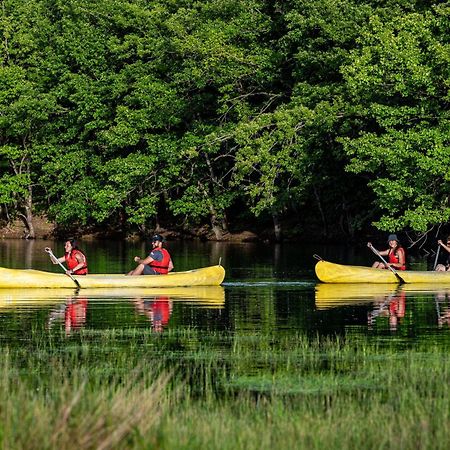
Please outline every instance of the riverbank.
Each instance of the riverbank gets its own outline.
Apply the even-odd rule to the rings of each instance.
[[[36,240],[43,239],[49,240],[56,239],[60,240],[68,236],[75,236],[78,240],[89,241],[109,239],[133,241],[143,241],[156,232],[162,235],[168,240],[190,240],[232,242],[276,242],[274,230],[267,225],[262,224],[256,225],[251,223],[241,224],[240,229],[223,232],[219,239],[210,227],[206,225],[182,229],[159,227],[155,229],[149,229],[146,235],[136,232],[127,232],[111,229],[92,229],[64,230],[58,227],[56,223],[52,222],[45,216],[35,216],[33,223]],[[313,225],[308,229],[302,229],[299,224],[290,220],[280,226],[281,234],[280,240],[284,242],[313,242],[330,244],[335,243],[347,243],[352,244],[369,240],[378,240],[383,242],[387,233],[373,229],[362,231],[356,236],[349,236],[342,232],[324,238],[322,230]],[[29,235],[26,227],[21,220],[17,219],[8,224],[0,224],[0,239],[28,239]],[[404,243],[411,238],[400,235]]]
[[[132,233],[128,234],[111,230],[80,230],[77,232],[72,231],[65,233],[58,229],[57,225],[49,220],[44,216],[36,216],[33,221],[35,235],[35,239],[45,239],[60,238],[64,235],[75,235],[78,239],[87,240],[105,239],[110,238],[125,239],[131,241],[143,240],[143,237],[137,233]],[[169,240],[194,239],[209,241],[216,241],[218,240],[210,228],[206,226],[192,228],[189,232],[160,228],[157,230],[150,230],[149,234],[157,233],[161,234]],[[0,227],[0,239],[29,239],[29,232],[22,220],[17,219]],[[237,232],[225,232],[220,240],[224,242],[253,242],[268,239],[264,237],[267,233],[260,235],[252,231],[245,230]]]
[[[22,220],[16,219],[8,223],[3,223],[0,227],[0,239],[27,239],[29,236],[29,231]],[[56,234],[56,225],[48,220],[45,216],[36,216],[33,221],[34,231],[37,239],[50,239]]]

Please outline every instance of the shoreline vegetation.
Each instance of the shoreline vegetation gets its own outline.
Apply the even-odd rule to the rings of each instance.
[[[308,242],[337,243],[364,241],[368,238],[368,233],[359,233],[351,238],[347,236],[324,237],[319,229],[311,229],[304,233],[287,226],[286,231],[279,234],[278,239],[270,228],[244,229],[239,231],[222,233],[219,240],[210,226],[194,227],[188,230],[157,228],[159,229],[150,229],[145,233],[128,233],[121,231],[104,229],[98,230],[69,229],[71,230],[58,229],[57,225],[44,216],[35,216],[34,220],[34,239],[54,240],[63,239],[69,236],[75,236],[79,239],[85,241],[109,239],[121,239],[129,241],[144,241],[155,233],[162,234],[167,240],[195,240],[245,243],[250,242]],[[17,219],[8,224],[0,223],[0,239],[30,239],[27,226],[22,220]],[[375,236],[384,242],[385,232],[374,231],[369,236]]]
[[[138,233],[128,234],[111,230],[106,231],[91,231],[65,232],[58,230],[56,224],[51,222],[43,216],[34,217],[34,230],[35,234],[33,239],[56,239],[70,235],[76,235],[79,239],[86,240],[104,239],[112,236],[129,240],[139,240],[149,238]],[[149,234],[161,233],[167,238],[173,240],[185,238],[207,240],[217,240],[217,238],[209,227],[202,227],[200,228],[192,228],[189,233],[175,230],[158,229],[148,231]],[[29,239],[27,226],[21,220],[17,219],[6,225],[0,226],[0,239]],[[262,236],[250,231],[241,231],[234,233],[228,232],[223,234],[220,241],[239,242],[252,242],[267,239],[263,237],[266,233]]]
[[[106,449],[110,448],[145,449],[181,449],[204,448],[212,449],[333,448],[362,448],[443,449],[448,447],[448,426],[450,422],[450,368],[449,343],[445,340],[423,343],[411,343],[405,348],[394,341],[361,339],[353,343],[341,338],[310,337],[300,334],[285,336],[216,332],[205,335],[193,329],[169,330],[160,337],[147,330],[135,329],[102,331],[84,329],[69,338],[55,330],[50,333],[34,330],[41,335],[26,346],[11,343],[0,348],[0,443],[2,448],[33,449],[38,441],[40,449]]]

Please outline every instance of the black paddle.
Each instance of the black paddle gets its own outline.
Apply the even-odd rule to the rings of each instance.
[[[388,265],[387,261],[386,261],[380,253],[370,244],[368,244],[368,246],[382,261],[388,269],[392,271],[402,285],[403,284],[407,283],[404,280],[392,266]]]
[[[62,264],[55,256],[50,248],[46,247],[45,250],[49,255],[51,259],[59,264],[66,273],[72,280],[75,284],[76,284],[77,288],[81,288],[81,287],[79,283],[72,275],[67,273],[66,269]]]
[[[441,246],[439,244],[438,247],[436,254],[435,261],[434,263],[433,270],[436,270],[437,264],[438,259]]]

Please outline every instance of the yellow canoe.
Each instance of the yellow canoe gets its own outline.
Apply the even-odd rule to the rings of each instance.
[[[382,270],[369,267],[336,264],[321,260],[316,264],[315,269],[316,274],[320,281],[327,283],[377,283],[381,284],[400,283],[395,274],[389,270]],[[426,283],[432,285],[437,285],[450,284],[450,272],[420,271],[398,271],[398,275],[403,279],[405,283]]]
[[[144,276],[126,276],[122,274],[95,274],[83,276],[73,276],[79,282],[81,289],[90,288],[150,288],[194,286],[218,286],[223,282],[225,275],[225,270],[221,265],[207,267],[183,272],[172,272],[166,275]],[[0,288],[75,288],[75,283],[68,276],[63,273],[56,273],[34,270],[29,270],[0,268]]]
[[[81,298],[91,300],[100,300],[117,298],[134,300],[141,299],[145,300],[150,299],[157,301],[160,299],[169,299],[175,301],[180,301],[210,307],[222,307],[225,302],[225,295],[223,286],[197,286],[193,287],[143,288],[119,288],[97,289],[69,290],[64,288],[46,289],[0,289],[0,309],[13,309],[21,307],[41,307],[45,305],[52,305]]]

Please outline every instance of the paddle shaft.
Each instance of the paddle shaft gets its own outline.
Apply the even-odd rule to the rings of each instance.
[[[57,262],[66,273],[72,280],[76,285],[78,288],[82,288],[81,287],[78,281],[70,274],[68,274],[66,269],[63,265],[55,256],[50,249],[47,249],[45,250],[53,260]]]
[[[437,263],[438,259],[441,246],[439,245],[438,244],[438,248],[437,250],[434,264],[433,269],[434,270],[436,270]]]
[[[369,247],[382,261],[389,270],[391,270],[401,283],[405,283],[405,281],[403,279],[392,266],[388,265],[387,261],[386,261],[380,253],[371,245]]]

